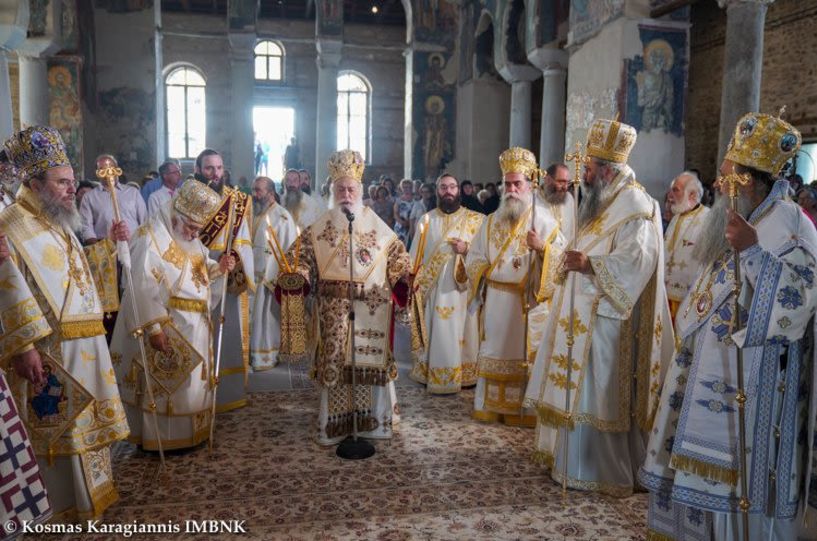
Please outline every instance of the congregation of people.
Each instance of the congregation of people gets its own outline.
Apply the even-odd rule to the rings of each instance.
[[[329,158],[327,179],[314,183],[308,170],[290,167],[278,179],[267,175],[233,185],[219,151],[204,149],[186,178],[179,160],[167,159],[140,184],[127,183],[114,155],[98,156],[95,181],[76,179],[59,133],[46,125],[27,128],[4,143],[0,157],[3,185],[0,228],[0,390],[11,405],[0,426],[0,437],[15,433],[32,459],[7,461],[29,499],[10,520],[67,521],[98,517],[118,499],[110,446],[124,439],[150,452],[198,448],[213,438],[219,415],[246,405],[248,375],[293,362],[307,367],[316,385],[318,412],[312,435],[318,445],[335,445],[354,432],[363,439],[389,439],[401,426],[395,327],[410,335],[410,378],[435,396],[473,389],[473,421],[527,428],[533,457],[561,487],[619,498],[649,492],[648,539],[796,539],[817,488],[811,484],[817,397],[814,379],[814,275],[817,264],[817,190],[786,167],[801,145],[801,133],[780,117],[750,112],[739,120],[714,183],[704,183],[696,170],[673,172],[663,203],[650,196],[627,161],[637,141],[637,130],[617,120],[593,120],[581,151],[543,169],[532,151],[514,146],[499,155],[500,182],[472,182],[444,172],[432,180],[365,180],[365,163],[358,151],[340,150]]]

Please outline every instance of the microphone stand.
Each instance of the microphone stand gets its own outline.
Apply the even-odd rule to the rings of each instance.
[[[351,388],[350,386],[353,427],[352,435],[341,441],[336,450],[336,455],[341,458],[351,460],[367,459],[375,454],[375,448],[370,442],[358,438],[357,406],[355,402],[356,394],[356,363],[355,338],[354,281],[353,225],[355,217],[347,208],[341,208],[348,221],[349,249],[349,273],[348,294],[349,310],[348,315],[350,330]]]

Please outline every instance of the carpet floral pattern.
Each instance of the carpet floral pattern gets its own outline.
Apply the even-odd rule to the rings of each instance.
[[[114,467],[121,498],[103,517],[105,523],[161,523],[211,519],[244,520],[247,533],[233,538],[247,540],[356,539],[389,541],[398,540],[513,539],[644,539],[646,498],[643,494],[620,500],[570,491],[566,499],[542,469],[529,461],[533,432],[527,429],[481,424],[469,419],[474,393],[467,391],[455,396],[429,396],[420,388],[403,384],[397,389],[402,415],[393,441],[376,443],[377,455],[367,461],[345,462],[335,456],[334,448],[321,448],[311,441],[318,399],[315,389],[254,393],[249,407],[218,416],[216,446],[211,453],[204,447],[185,453],[168,454],[168,471],[157,484],[151,478],[159,458],[124,443],[116,449]],[[230,535],[166,534],[155,539],[232,539]],[[82,536],[51,536],[46,539],[89,539]],[[119,539],[123,537],[97,535],[91,539]],[[151,539],[151,535],[135,535],[133,539]]]

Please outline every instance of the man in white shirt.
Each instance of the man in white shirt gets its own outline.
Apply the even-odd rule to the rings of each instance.
[[[149,217],[156,215],[167,201],[171,200],[176,190],[182,183],[181,168],[178,160],[171,158],[165,161],[159,168],[159,173],[162,180],[162,186],[149,196],[147,207]]]
[[[88,245],[107,238],[110,230],[115,220],[113,206],[110,195],[105,185],[99,185],[84,196],[80,208],[80,212],[82,219],[82,239],[84,244]],[[146,219],[147,211],[145,203],[139,190],[130,186],[124,185],[117,179],[115,186],[122,219],[127,225],[129,231],[135,232]],[[104,160],[110,160],[117,161],[111,155],[103,154],[96,159],[97,169]]]

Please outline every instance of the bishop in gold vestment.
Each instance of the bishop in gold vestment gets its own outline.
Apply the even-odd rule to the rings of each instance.
[[[320,444],[332,445],[351,433],[355,416],[362,438],[390,438],[398,412],[394,383],[397,373],[392,347],[394,318],[398,308],[404,309],[408,301],[409,259],[404,246],[390,228],[370,209],[362,205],[362,179],[364,164],[359,153],[347,149],[333,154],[328,164],[332,182],[334,205],[311,226],[306,228],[287,254],[285,263],[294,271],[280,274],[276,290],[282,305],[281,358],[291,358],[296,346],[301,358],[305,357],[306,344],[296,342],[305,338],[306,324],[303,304],[289,298],[303,294],[307,290],[315,290],[319,340],[313,374],[319,385],[320,399],[316,438]],[[355,346],[357,393],[352,397],[350,381],[352,374],[348,292],[350,276],[350,261],[354,262],[352,279],[355,316]],[[344,210],[353,214],[353,254],[349,253],[349,222]]]
[[[18,193],[16,202],[0,212],[0,229],[6,233],[17,269],[16,278],[4,282],[1,297],[3,331],[0,335],[0,360],[10,361],[15,370],[9,373],[9,383],[39,462],[55,515],[61,519],[98,518],[118,497],[111,468],[110,444],[128,437],[128,427],[118,391],[103,327],[103,302],[98,294],[97,283],[116,284],[115,266],[100,266],[96,277],[73,230],[79,221],[74,201],[75,183],[72,169],[59,133],[52,128],[30,127],[5,142],[6,153],[19,169],[24,182]],[[109,261],[115,249],[110,241],[94,244],[91,250],[103,252],[95,261]],[[111,238],[123,241],[128,235],[127,227],[120,223],[112,227]]]

